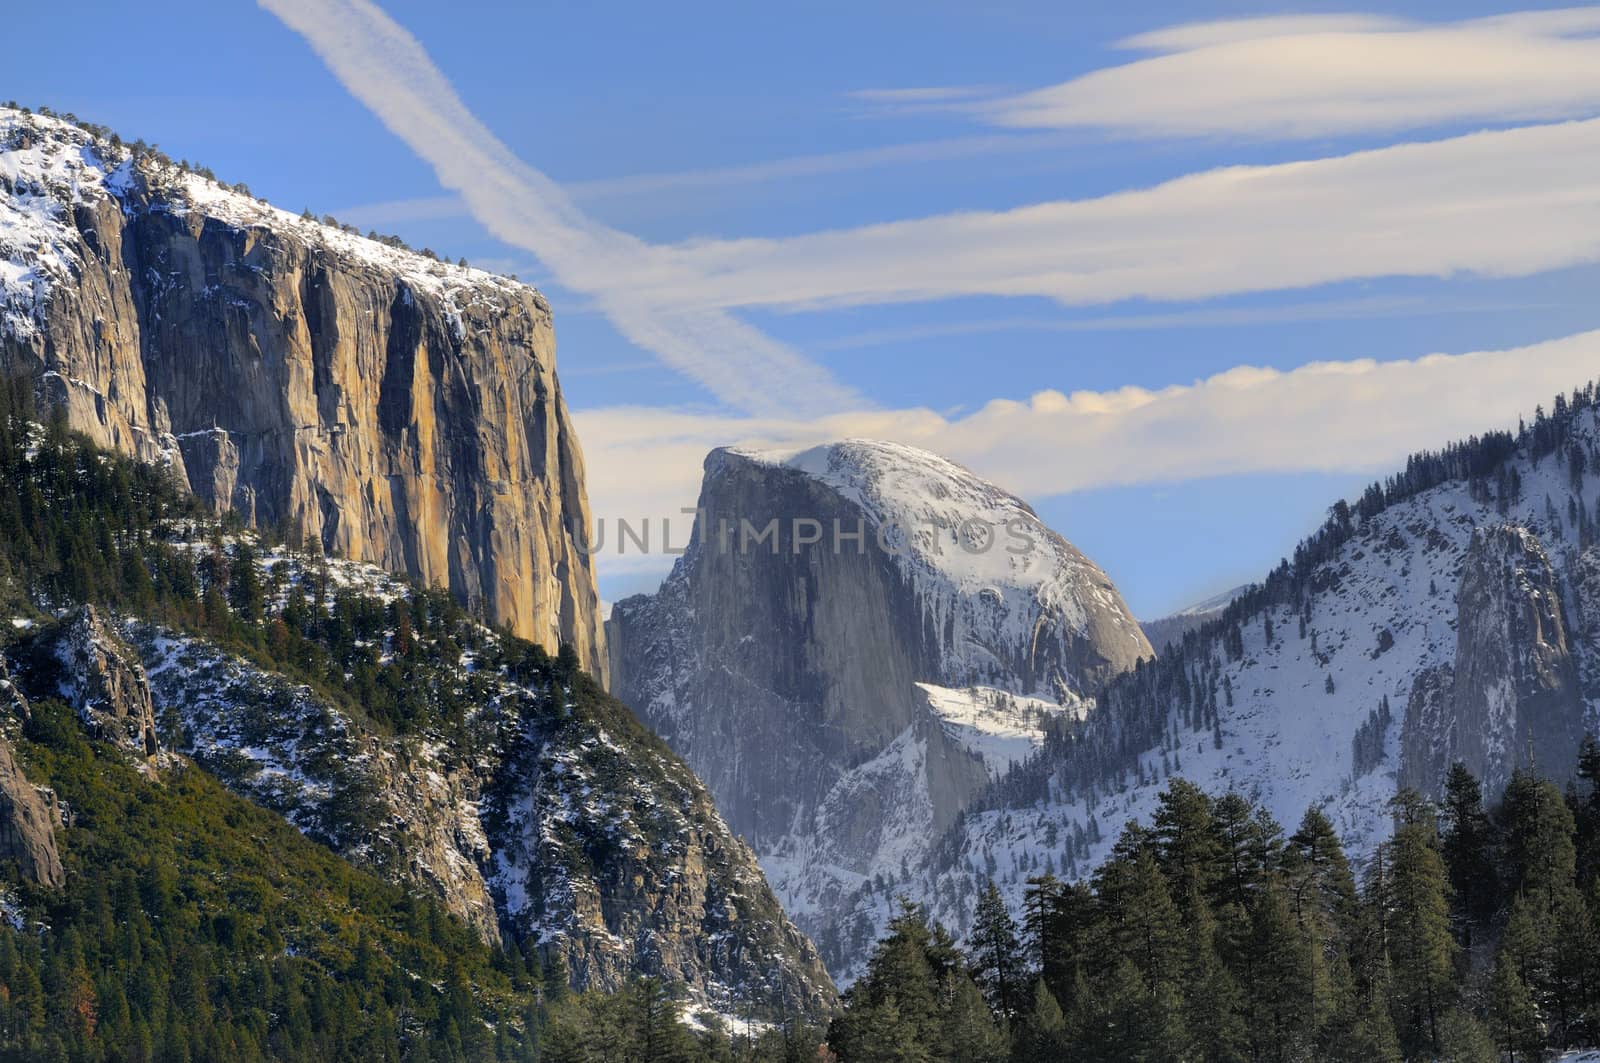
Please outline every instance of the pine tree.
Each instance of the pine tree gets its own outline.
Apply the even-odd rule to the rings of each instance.
[[[1182,1035],[1178,1004],[1169,991],[1152,991],[1131,961],[1119,958],[1091,987],[1081,986],[1068,1022],[1073,1053],[1069,1058],[1090,1063],[1120,1063],[1127,1060],[1163,1060],[1180,1058],[1182,1051]]]
[[[1048,1063],[1068,1057],[1070,1053],[1070,1044],[1065,1013],[1059,1003],[1041,978],[1035,982],[1032,1006],[1019,1030],[1014,1058],[1017,1063]]]
[[[1230,792],[1217,800],[1212,808],[1216,832],[1218,869],[1215,878],[1215,899],[1219,905],[1232,904],[1247,909],[1264,884],[1267,870],[1277,859],[1281,830],[1263,813],[1259,814],[1240,794]]]
[[[695,1047],[687,1031],[678,1020],[676,1007],[667,992],[665,984],[658,978],[644,977],[633,980],[625,994],[630,1036],[638,1058],[666,1063],[687,1063],[695,1053]]]
[[[1506,884],[1511,891],[1538,896],[1545,912],[1553,911],[1557,891],[1573,882],[1576,872],[1576,852],[1573,839],[1576,829],[1571,810],[1554,784],[1517,770],[1507,786],[1501,811],[1505,843]]]
[[[1495,861],[1493,829],[1483,807],[1481,785],[1464,764],[1457,762],[1449,768],[1441,814],[1444,828],[1442,850],[1455,903],[1457,937],[1467,949],[1472,949],[1474,930],[1486,929],[1499,904],[1499,884]]]
[[[1539,1032],[1537,1014],[1532,995],[1510,956],[1503,950],[1496,960],[1489,990],[1489,1008],[1494,1037],[1499,1048],[1506,1053],[1508,1063],[1540,1059],[1542,1052],[1542,1038]]]
[[[1577,830],[1575,839],[1578,880],[1579,887],[1587,890],[1600,879],[1600,744],[1592,733],[1585,736],[1580,748],[1578,763],[1579,786],[1574,793],[1574,816]]]
[[[952,1062],[969,1060],[973,1063],[1004,1063],[1007,1057],[1006,1037],[997,1025],[982,992],[970,977],[958,977],[954,980],[945,1014],[939,1050],[934,1053],[936,1058]]]
[[[1015,923],[994,880],[990,879],[979,897],[971,935],[972,965],[990,1007],[1006,1022],[1016,1017],[1020,1010],[1024,980],[1022,950]]]
[[[1024,892],[1022,932],[1035,970],[1042,973],[1046,967],[1049,957],[1061,948],[1059,919],[1066,887],[1051,871],[1028,878]]]
[[[1427,1046],[1437,1053],[1440,1047],[1439,1020],[1450,1005],[1453,992],[1456,945],[1450,931],[1446,873],[1430,823],[1419,821],[1402,824],[1396,831],[1393,846],[1390,896],[1394,907],[1389,924],[1390,952],[1402,1043],[1415,1051]]]
[[[1442,1058],[1450,1063],[1501,1063],[1500,1051],[1490,1030],[1472,1015],[1458,1008],[1453,1010],[1446,1015],[1441,1024]]]
[[[1179,913],[1169,893],[1149,835],[1132,826],[1125,833],[1113,855],[1096,875],[1097,893],[1109,923],[1110,947],[1134,966],[1152,989],[1176,985],[1180,966],[1182,929]]]
[[[1567,886],[1558,891],[1550,917],[1548,998],[1555,1027],[1553,1031],[1556,1046],[1563,1047],[1589,1040],[1594,1031],[1585,1025],[1596,1003],[1600,980],[1600,935],[1596,928],[1596,918],[1575,886]]]
[[[1217,925],[1206,901],[1197,888],[1191,887],[1191,893],[1183,907],[1189,914],[1183,972],[1184,997],[1182,1014],[1186,1037],[1199,1063],[1237,1063],[1246,1059],[1247,1040],[1243,1016],[1243,996],[1233,974],[1222,961],[1217,945]]]
[[[1153,819],[1154,831],[1162,866],[1168,877],[1171,895],[1183,904],[1191,898],[1203,898],[1212,890],[1219,872],[1220,848],[1212,815],[1212,800],[1197,786],[1187,780],[1177,779],[1163,793]]]
[[[1250,961],[1245,987],[1250,1017],[1249,1028],[1258,1058],[1277,1061],[1304,1058],[1313,1042],[1312,969],[1310,951],[1291,910],[1285,891],[1275,880],[1264,889],[1254,909],[1249,943]]]
[[[1354,990],[1347,952],[1355,931],[1358,903],[1353,875],[1331,822],[1319,808],[1310,808],[1286,847],[1283,870],[1293,912],[1305,942],[1309,970],[1306,987],[1310,995],[1305,1004],[1312,1028],[1321,1040],[1322,1032],[1338,1012],[1348,1007],[1347,999]]]
[[[845,993],[846,1010],[831,1023],[828,1040],[841,1057],[848,1061],[910,1063],[933,1060],[943,1031],[942,1015],[949,1002],[949,988],[954,977],[965,977],[958,954],[944,929],[929,925],[921,909],[902,901],[901,913],[890,922],[888,935],[879,943],[864,976]]]

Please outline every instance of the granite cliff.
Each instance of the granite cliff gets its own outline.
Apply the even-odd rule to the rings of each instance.
[[[716,450],[706,460],[696,534],[658,594],[617,602],[608,627],[614,688],[705,780],[733,828],[750,839],[791,916],[813,937],[836,972],[859,952],[840,919],[850,911],[839,899],[921,860],[929,846],[992,781],[1036,750],[1048,721],[1081,716],[1104,683],[1152,652],[1108,577],[1014,497],[938,456],[892,443],[852,440],[793,454]]]
[[[550,308],[536,290],[508,279],[461,267],[272,208],[249,195],[53,117],[0,109],[0,371],[33,375],[42,401],[96,441],[147,462],[165,463],[214,509],[237,511],[249,524],[316,541],[324,550],[442,586],[487,618],[551,649],[570,642],[586,669],[603,678],[607,665],[592,568],[574,539],[589,522],[582,458],[556,375]]]

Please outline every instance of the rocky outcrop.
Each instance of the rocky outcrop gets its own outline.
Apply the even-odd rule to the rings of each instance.
[[[57,817],[50,803],[25,777],[16,763],[9,742],[0,738],[0,861],[13,860],[21,874],[38,885],[53,888],[63,885],[66,877],[55,842],[54,831]]]
[[[1450,764],[1460,761],[1481,779],[1488,794],[1497,796],[1516,769],[1533,770],[1555,779],[1567,779],[1574,769],[1587,713],[1579,670],[1573,635],[1584,633],[1584,612],[1567,608],[1560,580],[1541,541],[1528,527],[1514,523],[1499,523],[1476,529],[1463,555],[1456,601],[1456,642],[1453,662],[1426,669],[1416,677],[1402,730],[1400,784],[1437,796]],[[1587,587],[1582,558],[1572,567],[1575,588]]]
[[[836,937],[828,898],[914,861],[1004,765],[977,752],[991,739],[1031,749],[1038,725],[1000,720],[981,690],[1030,700],[1040,713],[1075,711],[1103,682],[1152,652],[1107,576],[1012,496],[938,456],[894,444],[855,440],[784,456],[720,449],[707,457],[695,535],[659,593],[616,603],[608,628],[613,688],[704,778],[732,827],[753,842],[790,914],[814,937]],[[952,714],[940,717],[920,683],[934,685]]]
[[[387,732],[329,694],[289,680],[207,642],[146,622],[129,620],[121,626],[146,663],[164,747],[190,757],[235,792],[271,810],[358,865],[438,900],[487,939],[559,955],[577,988],[617,989],[636,974],[655,974],[682,987],[695,1004],[728,1013],[821,1015],[834,1005],[835,993],[813,945],[784,915],[750,849],[729,830],[699,779],[625,709],[581,674],[560,678],[549,661],[541,674],[505,674],[488,664],[503,654],[499,636],[463,619],[448,642],[413,637],[409,660],[417,679],[461,714],[448,726],[435,722],[404,736]],[[383,602],[408,594],[406,585],[369,567],[335,561],[326,574],[285,551],[271,553],[273,577],[306,590],[325,577],[352,594]]]
[[[93,606],[82,606],[64,623],[56,637],[55,655],[60,667],[60,694],[74,708],[92,733],[143,758],[156,755],[159,745],[149,682],[139,657]]]
[[[99,443],[172,467],[200,497],[257,525],[313,539],[331,552],[447,587],[491,621],[553,649],[569,642],[587,669],[602,677],[607,665],[590,560],[576,545],[589,521],[582,458],[556,376],[550,307],[534,289],[504,278],[443,263],[274,209],[247,196],[151,160],[135,166],[126,152],[57,120],[0,109],[0,265],[0,350],[0,370],[34,375],[42,399]]]
[[[53,889],[64,884],[66,875],[57,848],[54,831],[60,817],[53,793],[33,786],[16,763],[11,743],[0,736],[0,861],[12,861],[22,876],[41,886]],[[0,659],[0,712],[10,719],[25,720],[31,714],[26,698],[13,681],[4,662]]]
[[[850,440],[787,460],[723,449],[708,456],[695,535],[659,594],[617,602],[609,625],[614,692],[640,712],[708,782],[735,828],[760,844],[790,831],[845,769],[875,755],[914,722],[921,701],[915,683],[990,686],[1060,699],[1093,692],[1105,680],[1152,651],[1107,577],[1015,498],[937,456],[892,444]],[[978,550],[959,538],[980,526],[992,537]]]
[[[1441,664],[1424,670],[1417,675],[1412,687],[1402,724],[1398,784],[1428,795],[1437,795],[1452,761],[1454,722],[1455,671],[1450,664]]]
[[[1539,539],[1527,528],[1513,523],[1480,529],[1473,537],[1463,568],[1456,604],[1459,618],[1451,733],[1452,759],[1461,761],[1483,781],[1487,793],[1498,794],[1517,767],[1535,771],[1555,779],[1569,778],[1575,767],[1577,751],[1584,732],[1585,711],[1569,641],[1567,614],[1558,578]]]
[[[1591,706],[1600,706],[1600,545],[1590,545],[1579,553],[1571,568],[1568,583],[1572,592],[1572,626],[1570,636],[1578,663],[1580,685],[1584,696]]]

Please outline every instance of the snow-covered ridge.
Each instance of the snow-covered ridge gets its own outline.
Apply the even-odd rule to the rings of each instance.
[[[1093,567],[1040,520],[1026,503],[940,455],[895,442],[863,439],[849,439],[798,451],[767,451],[730,448],[730,452],[760,463],[794,469],[827,486],[860,508],[873,526],[883,530],[881,546],[943,576],[962,589],[989,586],[1049,588],[1068,601],[1076,597],[1063,591]]]
[[[126,188],[130,164],[126,153],[96,142],[87,132],[59,119],[0,108],[0,233],[0,336],[33,337],[39,329],[39,310],[56,282],[68,278],[77,266],[76,237],[69,209],[86,201],[116,195]]]
[[[1155,619],[1142,621],[1141,625],[1152,646],[1160,653],[1167,649],[1170,644],[1180,642],[1186,633],[1200,628],[1208,621],[1220,615],[1231,603],[1249,590],[1249,585],[1242,585],[1197,602],[1178,611]]]
[[[132,148],[103,139],[62,118],[0,107],[0,334],[26,339],[37,334],[41,308],[55,284],[70,277],[80,264],[77,255],[78,234],[72,216],[72,208],[114,200],[124,211],[152,210],[182,214],[192,211],[241,229],[263,228],[396,276],[418,290],[446,294],[527,291],[528,285],[486,271],[447,263],[285,211],[201,175],[148,155],[136,161]]]
[[[1011,674],[995,658],[1025,659],[1040,636],[1042,617],[1049,617],[1048,625],[1086,636],[1092,627],[1102,646],[1115,639],[1129,662],[1151,651],[1107,575],[1038,517],[1027,503],[943,456],[900,443],[865,439],[849,439],[805,449],[787,451],[728,448],[723,452],[761,465],[792,470],[835,493],[862,513],[869,530],[869,545],[892,555],[934,630],[952,635],[942,648],[946,664],[937,680],[951,686],[977,681],[1025,695],[1043,694],[1056,699],[1084,693],[1093,684],[1081,676],[1058,676],[1053,684]],[[714,454],[707,471],[714,476],[718,454]]]
[[[1045,742],[1044,724],[1051,720],[1082,720],[1093,707],[1092,699],[1069,698],[1066,703],[1016,695],[996,688],[973,686],[957,690],[919,682],[918,686],[947,736],[964,749],[981,757],[991,777],[998,778],[1013,766],[1033,755]]]
[[[706,458],[696,535],[657,595],[618,602],[608,629],[618,693],[699,771],[738,830],[753,840],[775,890],[837,971],[871,946],[847,912],[857,891],[904,878],[976,797],[1038,751],[1050,731],[1093,711],[1093,699],[1105,683],[1152,652],[1108,577],[1016,497],[942,457],[897,443],[848,439],[795,453],[721,449]],[[727,528],[746,524],[776,533],[771,546],[735,546]]]
[[[1197,645],[1175,649],[1187,679],[1181,688],[1125,691],[1116,683],[1095,712],[1105,714],[1137,708],[1155,719],[1155,737],[1133,760],[1077,765],[1072,780],[1049,774],[1043,795],[1031,790],[971,812],[940,845],[928,865],[856,896],[856,915],[882,928],[900,893],[928,901],[936,917],[964,931],[972,894],[991,874],[1019,909],[1027,877],[1044,869],[1081,879],[1104,861],[1125,822],[1150,823],[1161,791],[1174,776],[1191,780],[1214,795],[1233,789],[1262,804],[1289,831],[1310,806],[1323,808],[1359,866],[1392,831],[1389,802],[1405,780],[1402,735],[1418,678],[1458,662],[1462,576],[1473,559],[1498,569],[1502,556],[1550,566],[1564,642],[1537,645],[1535,652],[1571,652],[1579,677],[1579,708],[1590,731],[1600,727],[1600,411],[1593,406],[1573,416],[1568,444],[1536,458],[1526,444],[1480,480],[1449,479],[1359,520],[1351,537],[1310,573],[1302,601],[1274,604],[1237,619],[1237,647],[1230,653],[1231,624],[1211,627]],[[1506,594],[1547,597],[1520,566],[1504,569]],[[1377,728],[1375,760],[1362,760],[1356,748],[1363,729]],[[1100,715],[1110,727],[1132,728],[1135,719]],[[1491,697],[1488,725],[1493,728],[1497,703]],[[1501,614],[1519,605],[1490,602]],[[1547,639],[1558,637],[1553,625],[1539,629]]]

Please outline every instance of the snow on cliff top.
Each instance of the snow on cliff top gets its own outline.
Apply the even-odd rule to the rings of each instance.
[[[864,439],[848,439],[799,450],[766,450],[730,448],[726,451],[762,465],[792,469],[820,482],[863,511],[869,523],[879,528],[879,544],[894,553],[901,568],[920,586],[929,574],[948,584],[951,591],[966,598],[990,589],[1005,599],[1004,607],[1021,617],[1029,612],[1010,599],[1025,594],[1038,605],[1063,611],[1081,630],[1091,609],[1125,616],[1126,608],[1103,572],[1068,542],[1042,522],[1028,504],[945,457],[901,443]]]
[[[0,333],[27,339],[37,334],[41,309],[55,283],[69,278],[78,266],[81,241],[68,208],[114,198],[128,211],[135,186],[131,148],[101,139],[65,119],[0,106]],[[239,228],[262,227],[394,275],[417,290],[444,295],[467,291],[531,292],[531,287],[487,271],[454,265],[284,211],[203,176],[151,160],[142,167],[158,190],[152,209],[179,213],[191,209]]]

